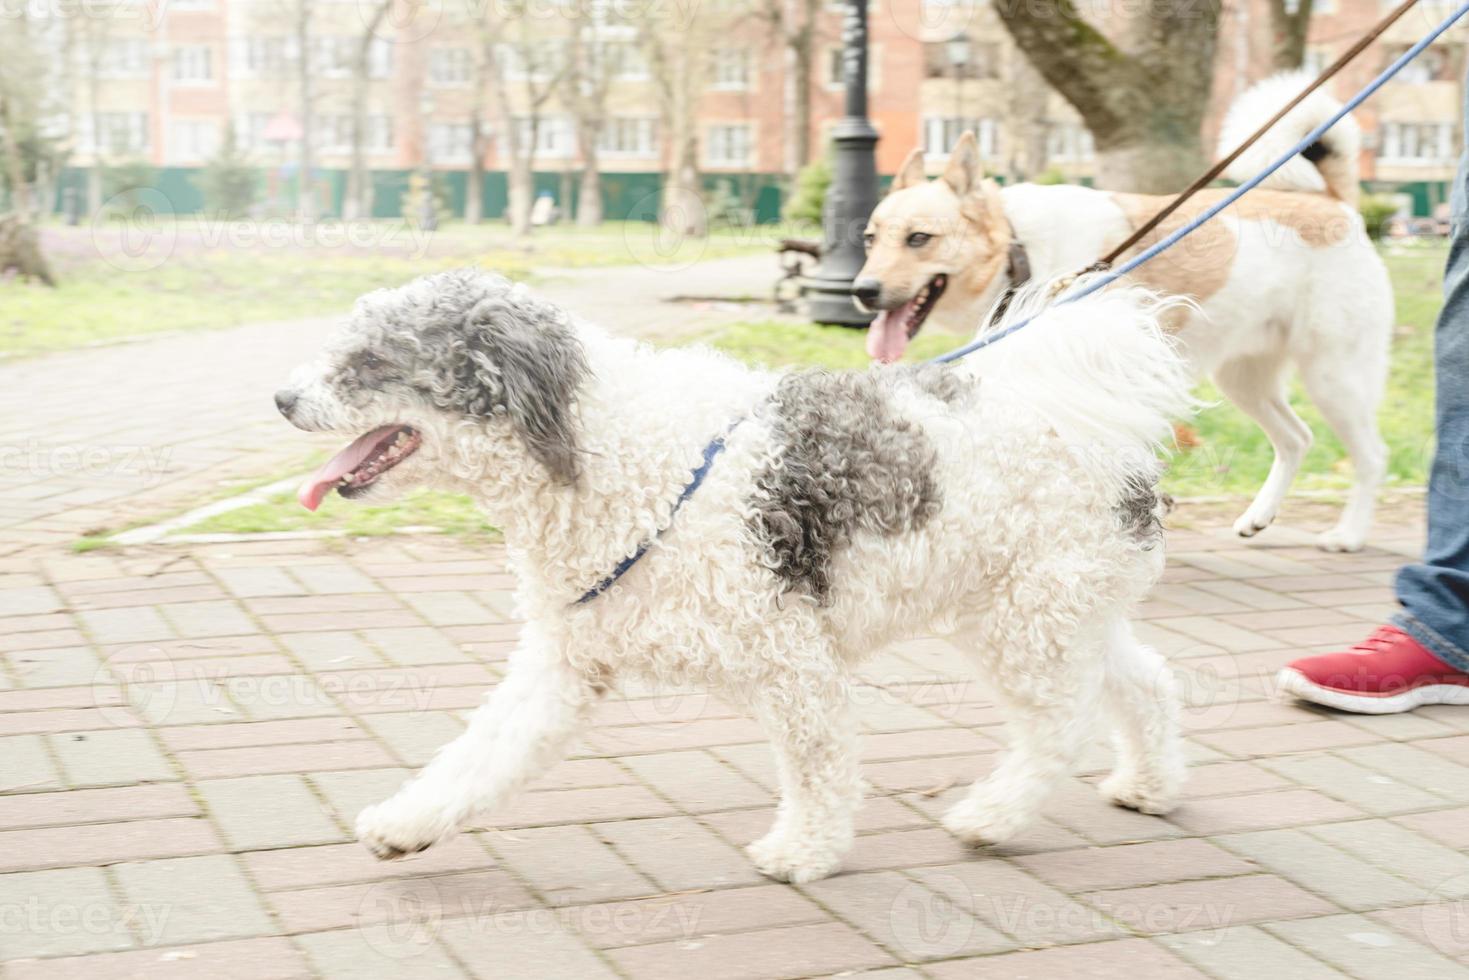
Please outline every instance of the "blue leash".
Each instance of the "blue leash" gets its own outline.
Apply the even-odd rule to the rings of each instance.
[[[1456,11],[1405,52],[1330,118],[1315,128],[1295,146],[1266,168],[1184,226],[1114,270],[1099,275],[1080,290],[1065,294],[1054,306],[1075,302],[1108,286],[1163,252],[1216,216],[1322,137],[1327,131],[1372,95],[1435,40],[1469,11],[1469,0],[1465,1]],[[672,508],[669,522],[704,481],[718,455],[724,450],[728,436],[742,420],[737,421],[704,448],[702,464],[696,469]],[[661,532],[639,545],[635,552],[618,563],[609,575],[574,602],[575,606],[588,603],[604,593],[635,565],[661,536]],[[1031,317],[1016,322],[1001,330],[978,338],[966,345],[932,359],[929,363],[949,363],[990,345],[1028,326],[1035,318]]]
[[[1406,51],[1329,119],[1316,127],[1294,147],[1254,177],[1239,186],[1231,193],[1184,226],[1136,256],[1117,269],[1098,276],[1081,289],[1064,295],[1055,305],[1075,302],[1106,287],[1163,252],[1227,208],[1316,141],[1332,127],[1372,95],[1458,20],[1469,12],[1467,1],[1428,34]],[[932,359],[931,363],[948,363],[968,355],[1018,331],[1033,321],[1033,317],[1018,321],[999,331],[977,338],[966,345]]]

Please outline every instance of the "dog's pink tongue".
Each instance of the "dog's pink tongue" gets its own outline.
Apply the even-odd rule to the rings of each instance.
[[[355,440],[325,463],[301,485],[298,491],[298,501],[310,511],[316,510],[324,498],[341,479],[359,466],[377,446],[386,433],[397,430],[397,425],[388,425],[372,430]]]
[[[895,309],[880,312],[875,320],[871,323],[867,337],[866,349],[870,357],[882,363],[893,363],[901,358],[909,342],[906,327],[908,316],[916,304],[916,299]]]

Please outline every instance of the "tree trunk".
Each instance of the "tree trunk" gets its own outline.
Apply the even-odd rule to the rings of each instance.
[[[809,20],[792,39],[790,47],[793,55],[794,93],[793,118],[793,143],[796,160],[796,172],[811,162],[812,144],[811,132],[812,112],[812,72],[814,56],[813,47],[814,31]]]
[[[700,192],[697,162],[697,138],[691,125],[673,146],[673,158],[664,184],[659,217],[660,225],[669,232],[682,237],[704,238],[708,232],[707,216]]]
[[[1177,192],[1206,165],[1200,129],[1211,91],[1219,9],[1214,3],[1146,5],[1123,26],[1127,49],[1123,51],[1081,16],[1071,0],[1052,0],[1046,4],[1004,3],[995,8],[1019,48],[1047,81],[1078,110],[1094,137],[1100,158],[1098,184],[1109,189],[1149,193]]]
[[[484,161],[485,150],[482,123],[481,125],[478,108],[471,122],[471,162],[467,181],[464,219],[467,224],[476,225],[480,223],[483,212],[483,186],[485,170]]]
[[[595,141],[583,144],[583,164],[580,175],[580,189],[575,223],[583,227],[592,227],[602,224],[603,212],[599,163]]]
[[[1294,13],[1287,11],[1285,0],[1270,0],[1269,8],[1272,39],[1272,67],[1278,71],[1298,69],[1303,64],[1313,4],[1313,0],[1299,0]]]
[[[311,0],[297,0],[298,6],[296,33],[299,55],[299,85],[301,137],[300,142],[298,185],[298,208],[299,220],[305,224],[313,224],[318,216],[312,183],[312,173],[314,166],[312,139],[313,118],[312,113],[313,96],[310,51],[310,28]]]

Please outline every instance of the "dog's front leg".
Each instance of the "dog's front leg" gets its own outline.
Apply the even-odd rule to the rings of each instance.
[[[439,751],[429,765],[388,800],[361,811],[355,824],[358,837],[379,859],[390,859],[425,849],[451,836],[477,815],[499,808],[514,791],[558,761],[583,724],[589,706],[599,698],[603,689],[572,669],[553,649],[532,645],[515,653],[506,677],[473,715],[466,731]]]
[[[781,797],[774,826],[765,836],[750,845],[746,851],[759,871],[778,880],[800,883],[819,879],[835,871],[852,843],[854,814],[862,798],[856,741],[846,680],[834,668],[829,674],[823,670],[785,673],[773,683],[764,683],[749,702],[771,740],[780,777]]]

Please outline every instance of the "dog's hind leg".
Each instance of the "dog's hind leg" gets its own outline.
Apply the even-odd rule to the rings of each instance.
[[[1303,381],[1314,402],[1353,460],[1354,482],[1348,501],[1335,527],[1321,534],[1317,542],[1324,551],[1357,552],[1364,546],[1372,524],[1378,490],[1387,471],[1388,453],[1377,426],[1377,412],[1387,373],[1386,343],[1369,336],[1370,328],[1365,324],[1359,342],[1341,350],[1322,351],[1300,361]]]
[[[1284,380],[1287,363],[1282,354],[1238,359],[1225,363],[1214,374],[1215,383],[1237,407],[1261,426],[1272,445],[1274,458],[1265,482],[1246,511],[1234,524],[1235,533],[1243,537],[1252,537],[1272,523],[1312,443],[1312,432],[1289,405]]]
[[[514,654],[507,676],[472,716],[466,732],[440,749],[425,769],[388,800],[361,811],[356,822],[357,837],[381,860],[423,850],[449,837],[478,814],[495,810],[516,790],[559,760],[582,726],[589,707],[603,694],[601,687],[578,674],[554,652],[531,647]]]
[[[1116,768],[1098,787],[1103,796],[1115,804],[1151,814],[1164,814],[1173,808],[1186,774],[1179,734],[1179,705],[1173,675],[1165,659],[1153,649],[1138,643],[1127,620],[1119,618],[1108,625],[1104,685],[1104,704],[1113,724],[1118,758]]]
[[[1042,672],[1029,677],[1025,686],[995,682],[996,699],[1007,715],[1008,748],[994,772],[972,786],[966,797],[944,814],[943,825],[960,839],[972,844],[996,844],[1016,835],[1035,819],[1041,805],[1061,780],[1074,771],[1083,748],[1094,738],[1101,684],[1099,651],[1087,656],[1067,655],[1058,650],[999,665],[979,660],[990,674],[1005,672],[1018,677],[1017,663],[1028,663],[1028,670]],[[1024,635],[1024,629],[1016,629],[1014,636]]]
[[[746,701],[772,741],[780,780],[781,796],[774,825],[766,835],[748,846],[747,852],[759,872],[779,880],[800,884],[822,878],[836,870],[852,843],[854,816],[862,795],[856,740],[847,680],[840,667],[795,669],[763,682]]]

